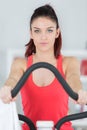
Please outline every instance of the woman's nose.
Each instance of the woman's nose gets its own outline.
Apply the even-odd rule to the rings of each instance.
[[[47,39],[47,37],[46,33],[42,33],[41,35],[41,39],[44,39],[42,40]]]

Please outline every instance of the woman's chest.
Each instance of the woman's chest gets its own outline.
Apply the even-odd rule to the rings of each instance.
[[[34,83],[38,86],[47,86],[53,82],[55,78],[54,74],[49,70],[44,68],[42,68],[35,70],[32,74],[32,79]]]

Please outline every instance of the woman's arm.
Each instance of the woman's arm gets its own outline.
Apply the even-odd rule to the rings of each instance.
[[[66,74],[66,79],[69,84],[74,91],[77,92],[81,89],[82,89],[82,84],[80,80],[80,64],[78,60],[74,57],[69,57],[67,61]]]
[[[16,98],[12,98],[11,95],[11,91],[15,86],[23,74],[26,69],[26,60],[25,60],[22,58],[16,58],[15,60],[14,58],[13,64],[12,62],[10,73],[8,78],[4,85],[0,90],[0,97],[4,103],[9,103],[10,101],[14,101],[15,99]]]
[[[12,87],[13,89],[23,74],[26,68],[26,63],[24,59],[22,58],[17,58],[15,59],[14,59],[13,63],[12,63],[9,76],[5,83],[5,86]]]
[[[77,103],[82,104],[87,104],[87,92],[84,90],[83,89],[82,84],[80,78],[80,62],[76,59],[78,58],[73,57],[69,57],[71,58],[68,58],[68,62],[66,70],[66,79],[69,84],[73,90],[74,91],[78,93],[79,97],[78,101],[77,102]]]

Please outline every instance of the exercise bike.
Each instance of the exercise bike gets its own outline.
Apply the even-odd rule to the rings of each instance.
[[[18,93],[26,81],[28,77],[32,72],[33,71],[36,69],[41,68],[46,68],[53,72],[53,73],[57,79],[62,85],[64,89],[68,94],[69,96],[75,100],[78,100],[78,94],[73,91],[68,84],[61,75],[59,71],[52,65],[48,63],[44,62],[38,62],[40,63],[36,63],[32,65],[32,66],[28,68],[24,74],[15,87],[11,92],[12,97],[15,97]],[[63,123],[74,120],[82,119],[83,118],[87,118],[87,112],[81,112],[83,113],[78,113],[66,116],[60,119],[54,126],[55,129],[60,130],[60,126],[61,127]],[[31,120],[25,116],[24,115],[18,114],[19,120],[20,120],[24,122],[29,126],[30,130],[36,130],[36,128]]]

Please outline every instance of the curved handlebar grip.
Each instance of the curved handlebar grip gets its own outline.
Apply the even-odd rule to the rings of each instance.
[[[19,81],[15,87],[11,92],[12,97],[15,97],[22,87],[26,81],[28,77],[31,73],[33,71],[36,69],[41,68],[46,68],[53,72],[53,73],[57,79],[62,85],[65,90],[68,94],[69,96],[75,100],[78,100],[78,94],[73,91],[68,84],[61,75],[59,71],[52,65],[48,63],[44,62],[38,62],[40,63],[36,63],[34,64],[26,70],[26,71]]]
[[[66,122],[73,120],[84,119],[82,118],[87,118],[87,112],[81,112],[83,113],[78,113],[66,116],[62,118],[56,123],[55,127],[57,130],[61,130],[60,129],[63,123],[64,124]]]
[[[19,114],[18,113],[19,120],[25,122],[28,126],[30,129],[31,130],[36,130],[36,127],[35,127],[33,122],[28,118],[26,116]]]

